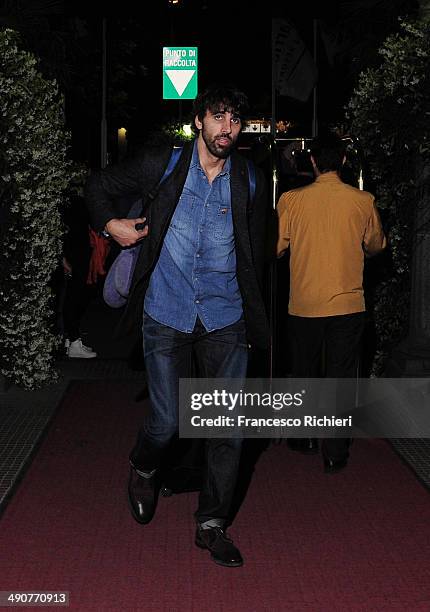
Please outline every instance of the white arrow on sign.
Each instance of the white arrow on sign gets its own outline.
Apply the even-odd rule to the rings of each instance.
[[[179,96],[181,96],[196,71],[194,70],[166,70],[165,72],[171,81],[177,92]]]

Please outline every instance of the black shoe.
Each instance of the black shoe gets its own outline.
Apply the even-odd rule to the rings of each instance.
[[[131,466],[128,487],[128,501],[131,512],[135,520],[141,524],[146,524],[150,522],[154,515],[156,507],[158,495],[157,480],[156,472],[149,478],[139,475],[135,469]]]
[[[219,527],[212,527],[208,529],[203,529],[198,527],[196,532],[195,543],[199,548],[210,550],[212,559],[218,564],[228,567],[238,567],[243,565],[243,560],[239,550],[234,545],[231,539],[228,538],[223,530]]]
[[[324,458],[324,472],[329,474],[333,474],[341,471],[347,466],[348,462],[348,456],[343,458],[337,459],[328,458]]]
[[[307,438],[301,439],[295,438],[287,439],[287,444],[290,449],[305,454],[309,455],[318,453],[318,439],[312,438]]]

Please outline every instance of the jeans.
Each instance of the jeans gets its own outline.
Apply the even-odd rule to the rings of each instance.
[[[158,323],[145,313],[143,325],[145,361],[152,412],[145,419],[139,432],[136,444],[130,455],[131,464],[138,469],[149,471],[159,467],[165,450],[178,429],[179,379],[198,376],[205,378],[245,378],[248,359],[248,350],[243,319],[223,329],[207,332],[198,318],[193,333],[184,333]],[[206,439],[204,476],[196,518],[199,523],[224,524],[228,516],[236,482],[241,450],[242,440],[237,438],[223,439]]]

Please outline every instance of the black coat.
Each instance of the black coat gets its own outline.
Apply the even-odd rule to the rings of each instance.
[[[256,190],[253,202],[249,203],[249,182],[246,160],[234,151],[231,155],[230,187],[237,265],[237,276],[242,298],[248,342],[262,348],[268,348],[270,340],[270,331],[262,296],[262,287],[265,258],[266,218],[269,206],[265,181],[261,171],[256,168]],[[115,204],[120,198],[129,198],[130,203],[141,197],[145,198],[158,184],[170,157],[171,148],[165,147],[158,149],[149,149],[134,159],[91,175],[86,184],[86,199],[93,226],[97,231],[101,231],[110,219],[124,216],[124,211],[119,212]],[[123,330],[131,332],[141,325],[144,297],[152,271],[157,263],[164,237],[184,186],[192,155],[193,143],[187,143],[173,172],[161,185],[146,214],[149,231],[148,237],[143,240],[136,266],[129,298],[123,320]]]

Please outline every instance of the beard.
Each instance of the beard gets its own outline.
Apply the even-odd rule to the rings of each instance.
[[[234,141],[230,135],[219,135],[214,138],[210,138],[203,125],[202,133],[202,137],[207,147],[211,154],[218,158],[222,159],[226,159],[230,154],[236,142],[236,137]],[[220,138],[227,139],[231,142],[227,145],[221,145],[217,142]]]

